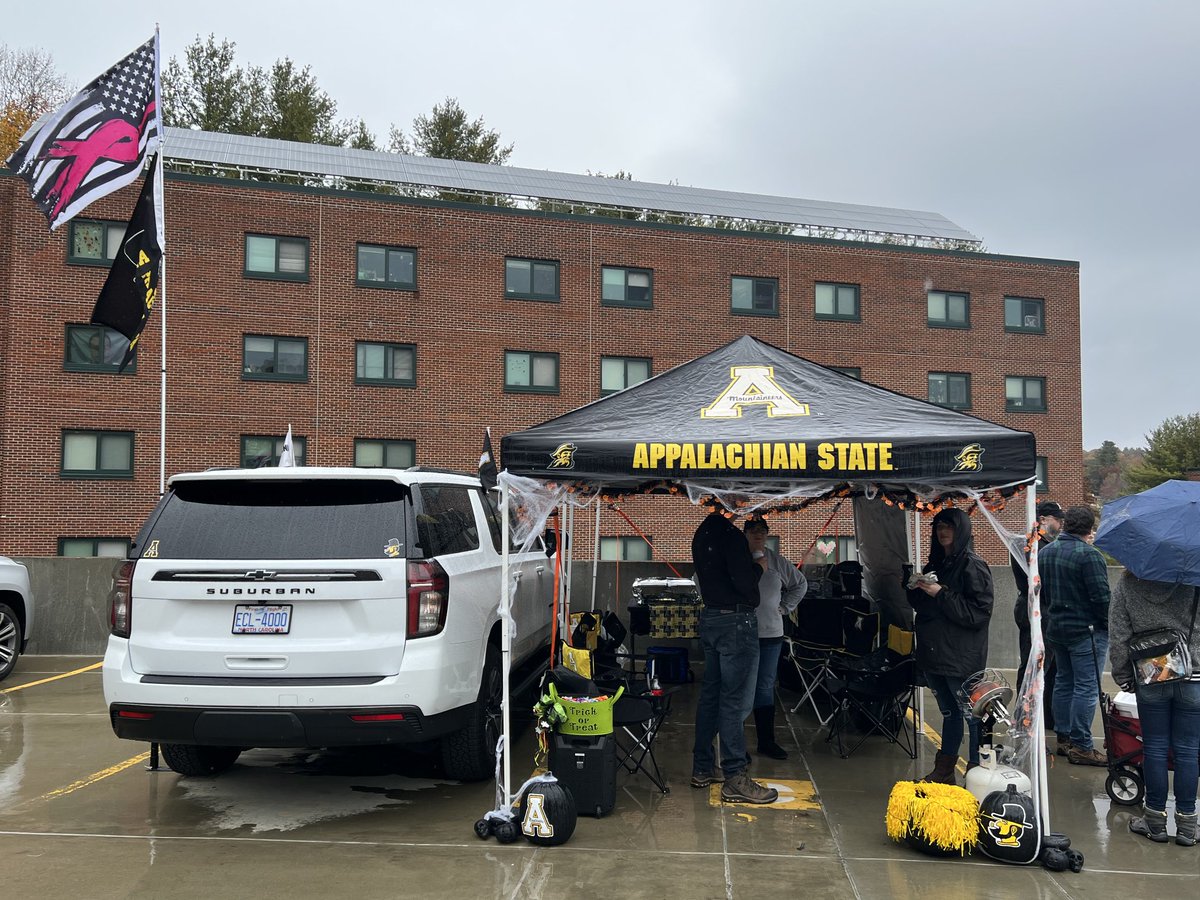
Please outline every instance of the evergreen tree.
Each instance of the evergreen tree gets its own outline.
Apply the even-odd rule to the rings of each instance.
[[[1139,492],[1155,486],[1167,480],[1184,478],[1187,470],[1200,469],[1200,413],[1170,417],[1147,435],[1148,444],[1143,463],[1130,469],[1125,476],[1132,491]]]

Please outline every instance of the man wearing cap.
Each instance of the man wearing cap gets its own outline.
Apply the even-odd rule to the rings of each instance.
[[[769,526],[764,518],[755,516],[746,521],[744,530],[752,555],[757,560],[765,560],[765,568],[759,581],[758,628],[759,660],[753,706],[759,753],[780,760],[788,758],[787,752],[774,738],[775,706],[775,686],[783,640],[783,616],[792,614],[807,592],[807,579],[794,565],[766,545]]]
[[[1018,692],[1023,683],[1031,648],[1031,635],[1027,596],[1029,584],[1027,570],[1014,558],[1009,557],[1017,590],[1014,617],[1019,633],[1019,664],[1016,683]],[[1051,645],[1046,642],[1047,600],[1043,594],[1040,603],[1044,649],[1044,722],[1049,729],[1053,727],[1052,699],[1057,669]],[[1046,547],[1057,538],[1062,529],[1064,513],[1060,504],[1051,500],[1043,500],[1037,507],[1039,536],[1038,545],[1039,558]],[[1058,755],[1066,755],[1067,746],[1059,746]]]

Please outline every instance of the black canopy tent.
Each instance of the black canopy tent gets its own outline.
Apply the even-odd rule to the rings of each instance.
[[[649,490],[666,481],[750,484],[813,483],[814,492],[850,481],[929,490],[1011,488],[1030,482],[1036,473],[1034,436],[879,387],[816,364],[749,336],[744,336],[708,354],[556,418],[503,438],[501,458],[508,473],[525,477],[604,486],[612,494]]]
[[[854,379],[747,335],[696,359],[548,421],[505,436],[501,443],[501,484],[506,505],[517,479],[533,479],[572,493],[575,498],[651,492],[684,485],[694,502],[707,493],[739,512],[802,505],[832,494],[880,494],[929,500],[994,491],[1005,495],[1027,486],[1028,520],[1034,521],[1035,436]],[[504,780],[506,793],[511,768],[505,753]],[[507,736],[509,726],[506,696],[502,725]],[[505,591],[500,607],[507,612],[512,596]],[[1045,805],[1044,781],[1036,790]],[[503,665],[509,666],[507,633]],[[1040,652],[1040,633],[1035,640],[1035,652]]]

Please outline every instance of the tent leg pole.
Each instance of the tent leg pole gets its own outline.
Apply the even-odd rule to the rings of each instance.
[[[598,564],[600,556],[600,528],[601,506],[598,494],[595,501],[596,509],[594,531],[594,547],[592,561],[592,578],[591,601],[591,609],[594,613],[596,609]]]
[[[511,665],[511,597],[510,572],[510,490],[506,484],[503,488],[501,507],[502,535],[502,568],[500,610],[502,665],[502,695],[501,728],[503,739],[501,750],[503,757],[503,794],[505,809],[511,808],[513,798],[511,792],[511,757],[510,746],[511,734],[509,680]]]
[[[1037,804],[1045,833],[1049,831],[1050,816],[1047,775],[1046,740],[1043,711],[1045,702],[1045,674],[1043,664],[1034,667],[1032,726],[1034,731],[1033,760]],[[1030,548],[1028,578],[1030,589],[1027,596],[1031,634],[1031,658],[1044,660],[1045,636],[1042,630],[1042,622],[1040,596],[1040,580],[1038,576],[1038,544],[1035,540]],[[1037,526],[1036,482],[1026,488],[1026,500],[1028,533],[1032,533]]]

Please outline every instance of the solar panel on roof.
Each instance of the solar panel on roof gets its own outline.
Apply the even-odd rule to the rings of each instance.
[[[937,213],[771,196],[485,164],[404,155],[175,128],[167,128],[163,149],[165,158],[183,162],[283,171],[356,180],[384,181],[458,191],[509,194],[547,200],[781,223],[796,226],[841,229],[970,242],[979,241],[974,235]]]

